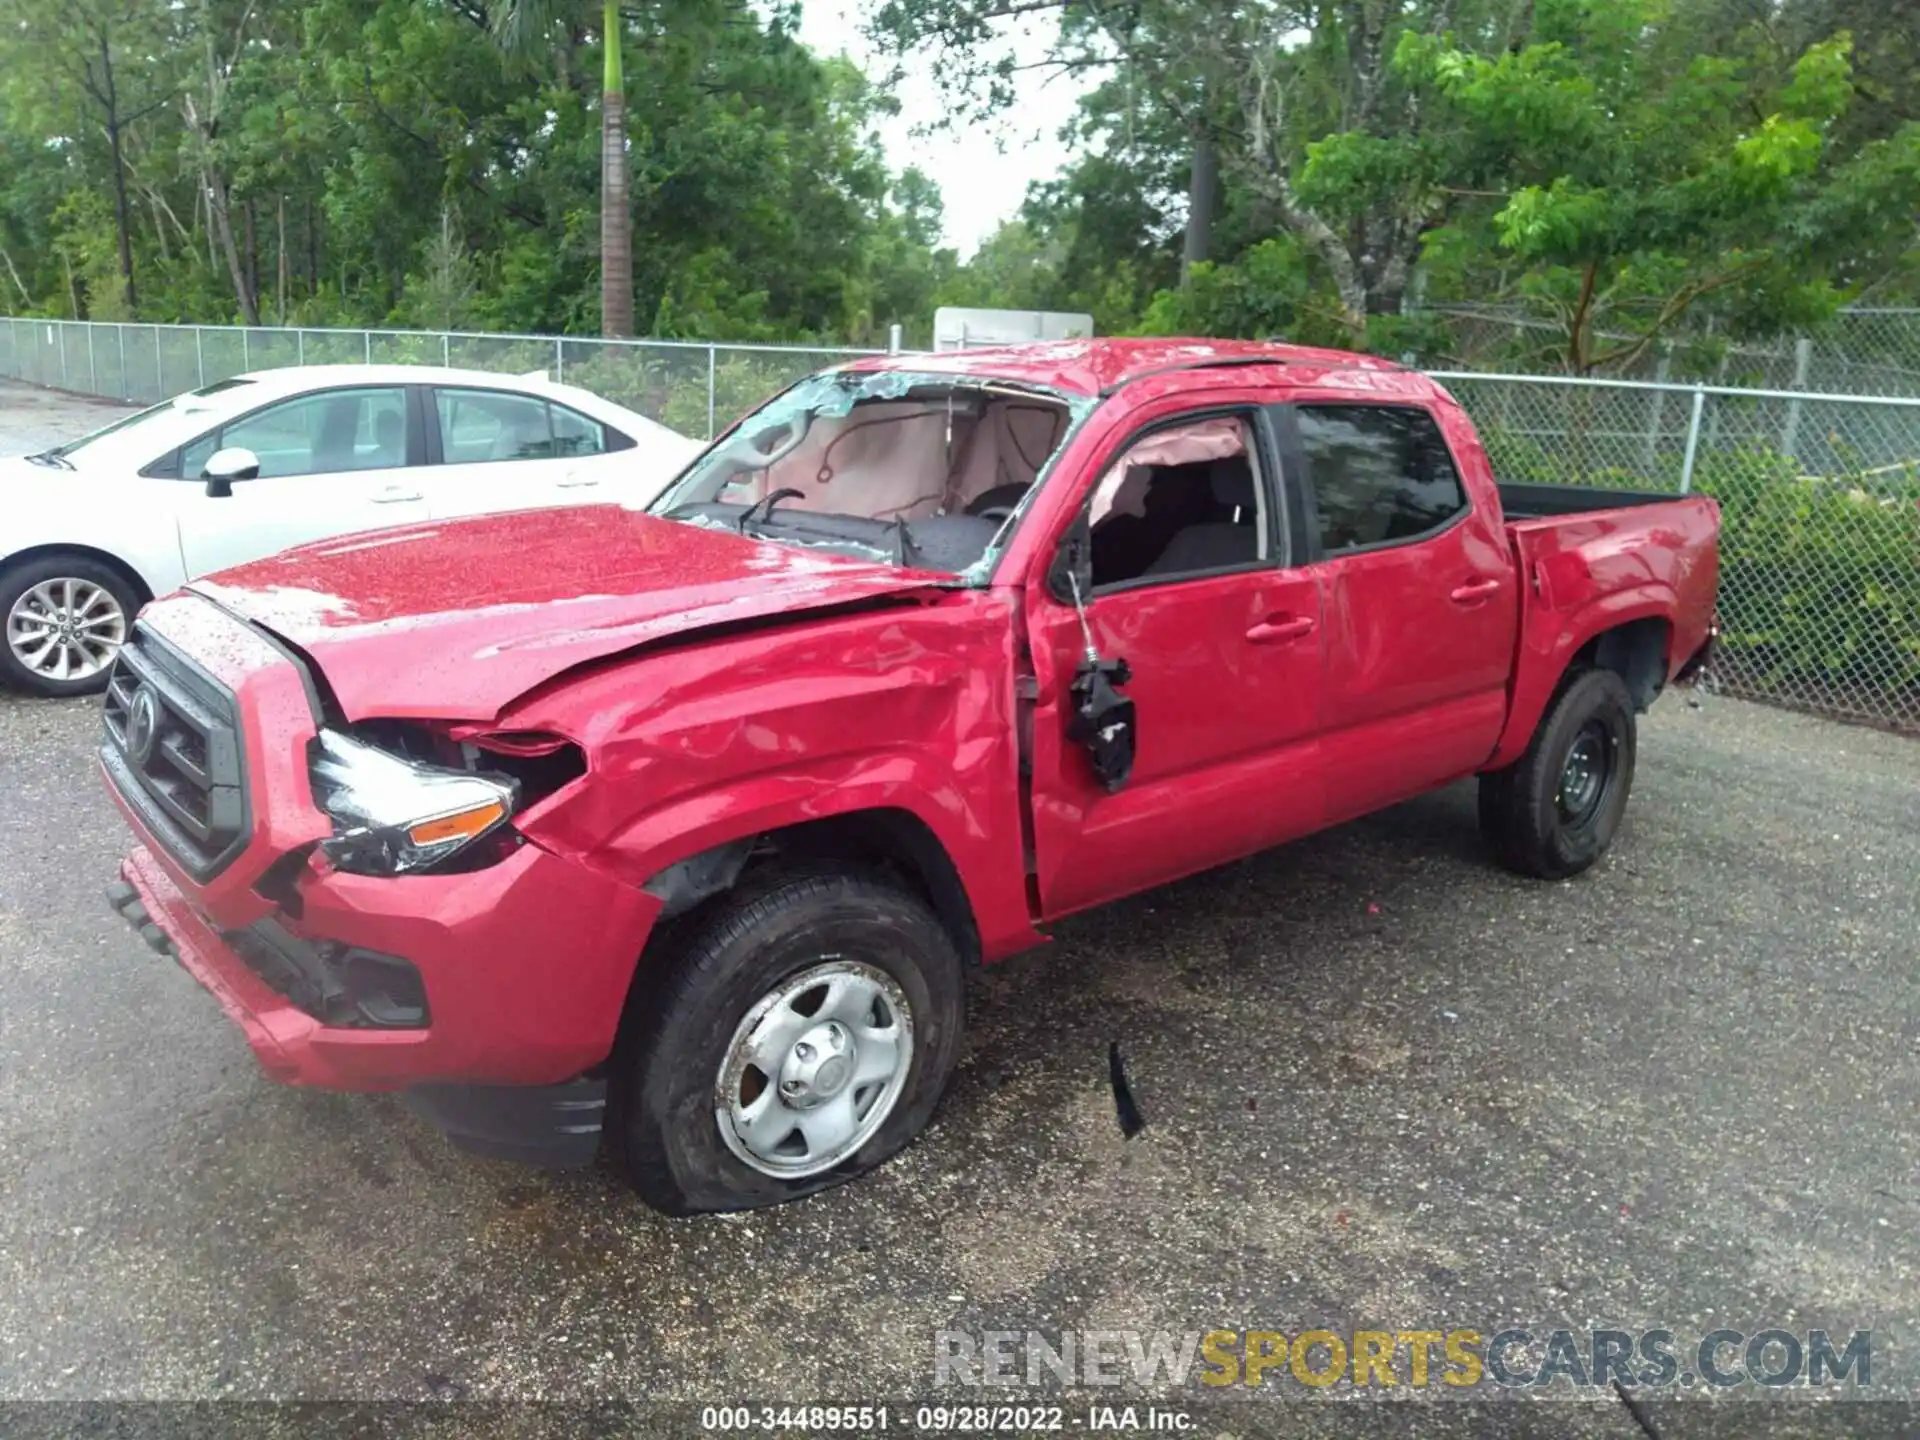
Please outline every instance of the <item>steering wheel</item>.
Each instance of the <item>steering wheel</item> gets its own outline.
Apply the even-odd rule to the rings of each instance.
[[[1026,485],[1008,484],[991,488],[975,498],[966,508],[967,515],[1002,523],[1011,517],[1030,487]]]

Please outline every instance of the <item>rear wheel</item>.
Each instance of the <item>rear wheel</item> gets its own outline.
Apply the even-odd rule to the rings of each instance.
[[[772,878],[724,898],[690,931],[657,976],[641,977],[613,1064],[609,1138],[616,1161],[645,1200],[669,1214],[742,1210],[798,1198],[872,1170],[910,1142],[928,1121],[956,1059],[963,1020],[961,960],[943,925],[920,897],[877,875],[813,873]]]
[[[1519,873],[1546,879],[1562,879],[1586,870],[1604,854],[1616,834],[1630,792],[1636,760],[1636,725],[1631,699],[1621,678],[1612,671],[1593,670],[1581,674],[1566,685],[1543,718],[1525,754],[1510,767],[1480,777],[1479,808],[1482,831],[1500,862]]]
[[[91,693],[103,689],[115,656],[127,637],[139,600],[130,582],[109,566],[87,555],[56,553],[21,562],[0,573],[0,614],[5,616],[5,644],[0,649],[0,675],[17,688],[54,697]]]

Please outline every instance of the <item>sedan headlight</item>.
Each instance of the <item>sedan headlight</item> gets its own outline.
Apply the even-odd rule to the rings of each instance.
[[[426,869],[440,863],[502,827],[514,811],[519,789],[516,780],[416,761],[331,729],[320,731],[310,773],[316,803],[334,820],[334,834],[319,847],[337,869],[362,874],[395,875]]]

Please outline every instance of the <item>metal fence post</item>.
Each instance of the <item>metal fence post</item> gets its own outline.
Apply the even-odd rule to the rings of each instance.
[[[167,399],[163,356],[159,326],[156,324],[151,327],[152,331],[156,366],[156,402]]]
[[[131,400],[130,379],[127,368],[126,339],[126,327],[123,323],[117,325],[120,366],[119,370],[120,384],[119,388],[122,398]]]
[[[1679,490],[1684,495],[1691,492],[1702,425],[1703,412],[1706,392],[1702,385],[1696,384],[1693,389],[1692,406],[1683,459]]]
[[[1789,457],[1797,458],[1798,433],[1802,416],[1802,401],[1797,397],[1789,402],[1782,438],[1782,452]],[[1812,342],[1810,338],[1803,337],[1795,342],[1794,357],[1793,391],[1800,392],[1806,389],[1811,358]]]
[[[443,366],[451,369],[450,340],[450,334],[442,333]]]
[[[1650,472],[1656,469],[1658,464],[1658,446],[1664,415],[1665,389],[1652,391],[1650,402],[1648,427],[1645,446],[1645,468]],[[1670,377],[1670,354],[1663,348],[1656,367],[1655,384],[1665,385]]]
[[[1709,419],[1705,440],[1710,451],[1717,448],[1720,434],[1722,405],[1717,404]],[[1723,352],[1716,368],[1713,384],[1724,387],[1730,358],[1730,352]]]
[[[372,365],[372,331],[363,332],[364,355],[365,363]]]
[[[305,363],[304,329],[296,328],[296,364],[303,367]]]
[[[195,337],[196,359],[198,379],[198,388],[204,388],[207,382],[204,355],[204,327],[195,326]]]
[[[717,347],[710,344],[708,348],[707,401],[707,437],[710,441],[715,436],[716,422],[717,367]]]
[[[68,328],[67,322],[61,321],[57,332],[60,356],[61,382],[61,388],[69,390],[72,388],[69,381],[66,337]]]
[[[555,349],[555,379],[556,383],[562,382],[564,375],[564,359],[563,340],[557,336],[554,341]]]
[[[251,368],[250,355],[250,332],[244,325],[241,330],[242,352],[243,361],[242,368],[242,373],[250,372]]]
[[[888,353],[893,356],[901,353],[903,341],[903,327],[897,323],[890,325],[888,345]]]
[[[95,350],[95,326],[90,323],[87,329],[89,369],[89,393],[98,396],[99,392],[97,361]]]

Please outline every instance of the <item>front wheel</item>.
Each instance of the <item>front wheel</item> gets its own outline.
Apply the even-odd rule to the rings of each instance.
[[[749,1209],[792,1200],[865,1173],[910,1143],[928,1121],[956,1060],[964,1010],[960,958],[943,925],[919,896],[876,874],[812,873],[774,878],[721,901],[656,975],[641,977],[613,1064],[609,1136],[613,1157],[645,1201],[670,1215]]]
[[[1580,675],[1565,687],[1543,718],[1525,754],[1510,767],[1480,777],[1479,806],[1481,829],[1500,863],[1519,873],[1543,879],[1564,879],[1588,869],[1606,852],[1618,828],[1632,784],[1636,757],[1636,723],[1631,698],[1618,674],[1596,669]]]
[[[64,697],[94,692],[104,688],[115,656],[126,639],[140,601],[128,581],[108,565],[86,555],[56,553],[18,563],[0,573],[0,615],[5,615],[5,644],[0,649],[0,675],[17,688],[45,696]]]

